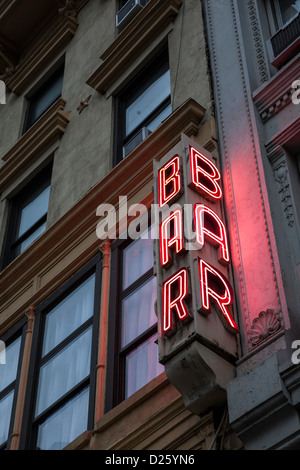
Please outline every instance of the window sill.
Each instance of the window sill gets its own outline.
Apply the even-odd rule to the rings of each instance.
[[[128,68],[137,58],[141,53],[173,20],[178,13],[182,0],[151,0],[120,34],[105,52],[99,57],[104,61],[88,80],[87,84],[101,93],[105,93],[112,85]]]
[[[167,415],[173,415],[175,409],[182,409],[183,405],[183,400],[179,393],[169,382],[164,372],[158,376],[128,398],[104,415],[95,425],[95,427],[91,434],[84,433],[63,449],[66,450],[77,450],[81,449],[98,450],[126,450],[134,448],[134,444],[145,438],[146,428],[155,427],[156,431],[166,423],[167,419]]]
[[[70,112],[64,111],[66,103],[61,97],[40,117],[37,121],[2,158],[5,163],[0,169],[0,193],[7,187],[34,161],[45,151],[60,137],[63,135],[70,120]]]

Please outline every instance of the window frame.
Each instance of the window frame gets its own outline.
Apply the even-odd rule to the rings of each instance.
[[[62,93],[64,77],[65,69],[65,61],[59,63],[50,75],[44,78],[44,79],[40,84],[26,99],[27,103],[25,116],[23,126],[22,134],[24,135],[47,110],[61,97]],[[35,118],[33,118],[33,105],[37,99],[39,95],[43,96],[43,91],[47,90],[47,86],[52,82],[54,78],[61,80],[61,87],[59,96],[55,95],[49,102],[47,108]]]
[[[114,98],[114,149],[113,163],[114,167],[126,157],[123,153],[123,148],[126,142],[130,141],[133,137],[143,130],[144,127],[152,121],[165,109],[172,104],[171,99],[171,82],[170,85],[170,93],[151,113],[146,116],[140,124],[126,136],[126,110],[128,103],[133,102],[158,78],[163,75],[164,71],[170,70],[169,62],[168,47],[166,43],[161,50],[142,68]],[[143,137],[142,141],[148,136]]]
[[[110,310],[108,329],[109,333],[108,338],[108,352],[107,381],[105,405],[105,412],[107,412],[125,400],[125,370],[126,356],[152,336],[158,333],[158,322],[151,326],[124,347],[121,349],[121,341],[122,325],[121,316],[122,300],[130,294],[134,292],[146,282],[155,277],[154,270],[154,266],[148,270],[126,288],[122,289],[123,267],[123,252],[134,240],[128,240],[118,239],[111,245],[111,277],[110,296],[109,300]]]
[[[23,355],[26,336],[27,324],[27,319],[28,318],[24,317],[7,332],[3,335],[0,338],[4,342],[7,347],[19,337],[21,339],[19,356],[17,369],[16,376],[15,380],[10,383],[7,387],[0,392],[0,400],[6,396],[10,391],[14,390],[14,394],[12,406],[10,422],[8,432],[8,439],[4,443],[0,444],[0,450],[9,450],[10,448],[12,436],[14,425],[16,406],[18,397],[18,392],[20,380],[20,376],[22,365]]]
[[[102,269],[102,254],[100,253],[83,267],[39,305],[36,310],[35,325],[31,351],[28,378],[28,384],[26,392],[24,413],[20,441],[20,450],[32,449],[36,449],[38,431],[39,425],[76,396],[89,385],[89,401],[87,423],[87,430],[92,430],[94,425],[94,420],[96,392],[98,349],[98,339],[100,324],[101,285]],[[92,325],[92,337],[90,371],[89,376],[79,382],[59,398],[35,418],[34,415],[37,399],[37,394],[41,367],[48,357],[54,356],[63,349],[82,333],[87,330]],[[93,315],[87,320],[64,338],[64,339],[42,358],[42,351],[45,328],[45,322],[47,313],[58,304],[84,282],[84,281],[95,272],[95,283]]]
[[[4,239],[1,256],[1,261],[0,265],[2,270],[10,264],[15,258],[22,253],[16,254],[16,247],[31,236],[37,229],[47,222],[47,217],[49,209],[49,206],[46,214],[41,217],[19,237],[17,237],[17,231],[22,209],[25,207],[24,202],[32,201],[45,189],[49,186],[51,189],[52,166],[52,162],[51,162],[28,182],[15,196],[8,200],[8,210],[5,234]]]

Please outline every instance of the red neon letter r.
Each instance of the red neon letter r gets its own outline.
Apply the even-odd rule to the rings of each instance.
[[[187,296],[188,292],[187,279],[187,271],[185,267],[163,283],[163,334],[168,335],[172,334],[174,331],[172,312],[176,313],[179,320],[183,321],[191,317],[190,316],[185,303],[184,300]]]
[[[202,305],[202,312],[207,315],[210,311],[210,303],[209,296],[216,301],[220,309],[220,317],[225,327],[230,331],[237,334],[239,330],[227,307],[233,303],[233,294],[231,286],[227,280],[219,271],[215,269],[203,260],[198,258],[199,275]]]

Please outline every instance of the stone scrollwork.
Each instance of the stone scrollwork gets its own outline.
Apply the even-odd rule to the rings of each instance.
[[[6,81],[6,80],[12,76],[15,71],[15,66],[13,62],[9,57],[7,53],[6,49],[3,44],[0,43],[0,80]]]
[[[58,2],[60,7],[58,11],[61,16],[64,16],[76,18],[78,13],[78,9],[76,5],[76,0],[58,0]]]
[[[278,331],[279,331],[281,327],[281,323],[278,314],[272,309],[268,309],[259,313],[258,317],[255,318],[252,323],[250,334],[251,343],[253,347],[259,346],[259,345],[267,340],[272,336]]]

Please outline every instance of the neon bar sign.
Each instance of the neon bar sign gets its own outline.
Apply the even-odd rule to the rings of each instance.
[[[226,276],[201,255],[201,251],[207,243],[216,248],[217,252],[217,262],[224,267],[230,262],[227,231],[223,222],[218,214],[207,203],[193,203],[193,223],[197,244],[199,248],[197,260],[198,297],[200,294],[200,305],[197,312],[207,317],[211,312],[212,301],[225,328],[234,334],[238,333],[238,328],[228,308],[233,304],[233,290]],[[188,266],[182,267],[175,272],[171,272],[165,280],[169,268],[174,264],[174,257],[184,258],[186,253],[184,227],[184,210],[180,205],[162,218],[159,228],[159,241],[160,267],[165,273],[162,285],[162,321],[161,330],[164,337],[168,337],[176,331],[176,325],[178,321],[182,323],[187,322],[193,318],[188,307],[188,301],[192,290],[189,286]],[[177,154],[173,155],[170,159],[159,168],[157,176],[157,193],[159,208],[163,209],[167,205],[174,204],[188,188],[194,193],[199,193],[211,206],[221,200],[223,195],[220,183],[221,179],[220,172],[213,162],[193,146],[189,145],[186,171],[188,175],[183,174],[181,157]],[[184,177],[188,178],[188,184],[184,188]]]

